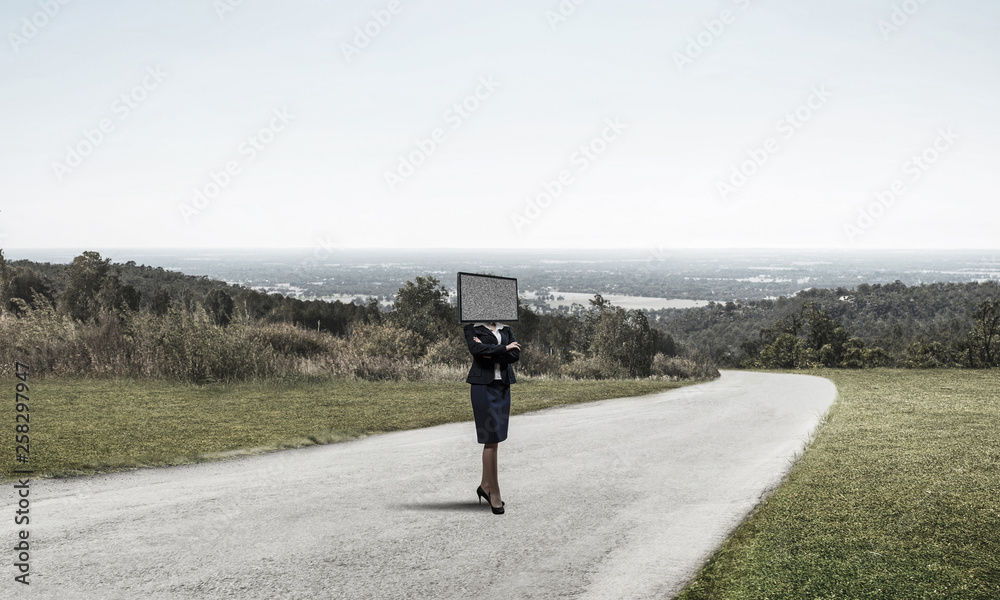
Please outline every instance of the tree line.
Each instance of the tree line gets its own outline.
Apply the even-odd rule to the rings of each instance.
[[[51,303],[62,313],[80,322],[90,322],[102,314],[150,313],[163,316],[173,307],[189,312],[204,309],[215,323],[225,325],[235,319],[276,323],[290,323],[342,335],[347,333],[348,325],[375,309],[374,305],[360,306],[350,303],[301,300],[276,293],[268,293],[203,277],[199,277],[133,263],[114,264],[96,252],[84,252],[68,264],[38,263],[26,260],[6,262],[0,249],[0,304],[6,311],[18,311],[16,299],[35,309],[39,301]]]
[[[418,277],[399,288],[390,310],[383,310],[374,298],[366,304],[303,300],[128,262],[116,265],[96,252],[84,252],[67,265],[5,260],[0,249],[0,356],[5,370],[16,360],[30,360],[40,373],[77,376],[173,377],[199,382],[295,376],[332,375],[370,379],[439,377],[456,379],[470,363],[463,333],[447,290],[435,277]],[[530,351],[523,353],[519,369],[529,375],[583,378],[647,377],[710,378],[719,375],[713,364],[698,353],[686,357],[667,332],[651,327],[645,312],[613,306],[597,294],[585,316],[541,315],[521,306],[515,335]]]
[[[657,311],[653,316],[656,325],[672,332],[678,342],[701,351],[721,365],[737,367],[800,367],[819,366],[856,368],[878,366],[924,368],[952,367],[985,368],[1000,366],[1000,286],[996,282],[936,283],[908,286],[898,281],[890,284],[859,284],[857,288],[809,289],[790,297],[748,302],[711,303],[707,307],[683,311]]]
[[[0,249],[0,369],[8,369],[15,359],[32,358],[42,371],[56,374],[173,377],[202,381],[327,374],[372,379],[386,378],[457,377],[469,361],[463,334],[447,290],[434,276],[418,277],[399,288],[389,311],[372,298],[365,304],[304,300],[128,262],[116,265],[96,252],[84,252],[67,265],[5,260]],[[1000,287],[995,282],[907,286],[897,281],[891,284],[861,284],[855,289],[809,289],[790,297],[741,303],[712,303],[700,309],[653,311],[625,310],[596,295],[583,315],[539,314],[521,305],[515,333],[526,349],[518,368],[528,375],[585,378],[647,377],[708,378],[717,375],[716,366],[773,368],[960,367],[981,368],[1000,366]]]

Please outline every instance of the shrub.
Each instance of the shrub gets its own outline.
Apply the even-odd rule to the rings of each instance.
[[[171,309],[164,318],[146,314],[142,321],[143,327],[136,327],[136,353],[143,358],[138,364],[147,375],[178,378],[200,383],[212,381],[233,381],[274,376],[283,371],[278,367],[284,363],[278,359],[278,352],[254,333],[254,327],[235,323],[225,327],[211,323],[204,310],[194,314]]]
[[[350,378],[368,380],[419,380],[424,370],[415,361],[395,359],[387,357],[353,352],[348,351],[337,355],[333,360],[333,370],[335,374]]]
[[[961,364],[960,354],[953,349],[937,341],[921,341],[912,343],[906,347],[902,366],[909,368],[931,368],[956,367]]]
[[[552,375],[559,374],[565,364],[561,359],[557,353],[535,352],[526,351],[521,354],[520,360],[516,363],[515,367],[518,373],[524,373],[531,376]]]
[[[629,376],[625,368],[620,365],[615,364],[598,356],[594,357],[579,357],[569,363],[562,365],[560,372],[563,375],[575,379],[603,379],[624,378]]]
[[[840,366],[848,368],[870,368],[888,365],[891,360],[889,354],[879,347],[866,347],[863,341],[860,338],[854,337],[848,340],[844,347],[844,357]]]
[[[251,328],[251,337],[253,341],[270,346],[277,354],[301,357],[315,357],[331,352],[334,347],[334,337],[327,333],[302,328],[286,323],[272,323]]]
[[[348,341],[348,351],[363,356],[402,360],[417,360],[421,355],[426,342],[420,335],[410,330],[396,327],[389,323],[370,324],[360,323],[355,323],[351,329]]]
[[[692,358],[670,357],[662,353],[657,353],[653,358],[652,373],[655,376],[679,380],[708,380],[718,378],[720,374],[717,368],[703,356],[697,354]]]
[[[453,367],[463,366],[467,367],[471,364],[472,358],[463,335],[457,334],[452,334],[448,336],[430,344],[421,361],[426,365],[438,364]]]
[[[759,366],[766,368],[807,368],[815,365],[811,351],[807,346],[804,340],[790,333],[781,333],[773,342],[762,349],[759,358]]]

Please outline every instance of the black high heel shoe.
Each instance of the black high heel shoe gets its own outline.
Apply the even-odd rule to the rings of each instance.
[[[481,506],[482,499],[486,499],[491,508],[492,512],[495,514],[503,514],[504,510],[505,502],[501,502],[501,508],[496,508],[492,506],[489,495],[479,486],[477,489],[477,496]]]
[[[500,507],[496,507],[492,506],[492,504],[490,501],[490,507],[493,514],[504,514],[505,510],[504,508],[505,504],[505,502],[501,501],[501,505]]]

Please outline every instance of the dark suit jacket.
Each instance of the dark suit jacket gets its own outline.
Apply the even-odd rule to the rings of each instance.
[[[496,337],[491,330],[481,325],[477,327],[473,324],[465,324],[464,331],[466,341],[473,358],[473,362],[466,380],[469,384],[488,384],[494,381],[494,363],[500,363],[500,370],[503,383],[512,385],[516,380],[512,363],[518,361],[520,352],[516,348],[508,352],[505,348],[509,343],[516,341],[512,329],[508,326],[501,327],[499,331],[501,335],[501,344],[495,344]],[[475,342],[472,337],[477,337],[481,342]]]

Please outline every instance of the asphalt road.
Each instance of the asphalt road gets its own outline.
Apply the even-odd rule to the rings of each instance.
[[[507,513],[497,517],[476,500],[481,456],[472,421],[220,462],[73,479],[31,482],[31,586],[14,583],[14,489],[8,483],[1,511],[4,530],[0,598],[238,598],[668,598],[675,594],[766,492],[778,484],[836,394],[832,382],[810,376],[727,372],[717,381],[654,395],[555,408],[512,418],[509,439],[500,445],[499,470]]]

